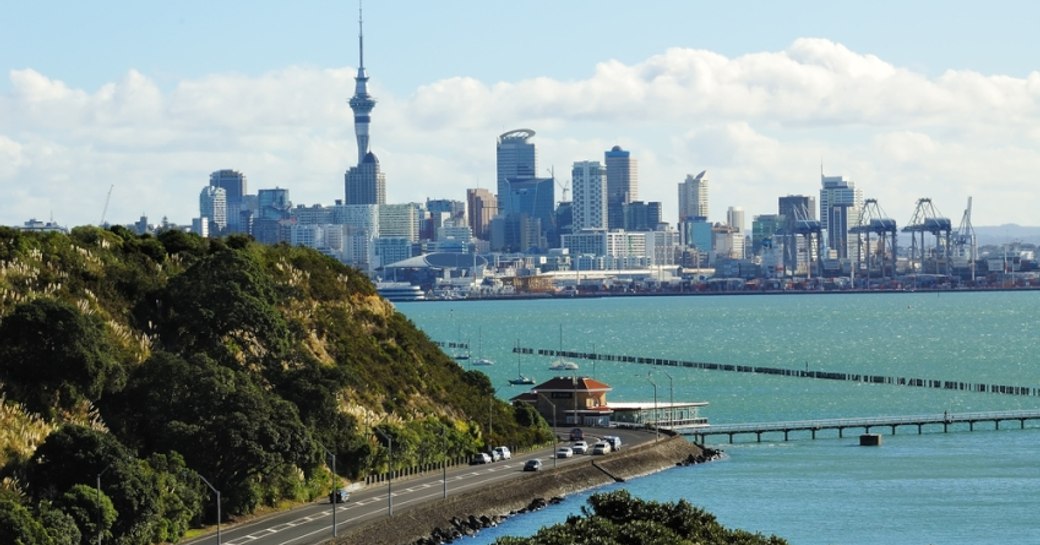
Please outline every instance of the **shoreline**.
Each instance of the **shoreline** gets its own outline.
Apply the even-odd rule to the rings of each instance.
[[[331,541],[337,545],[401,545],[412,544],[431,535],[437,528],[448,529],[453,528],[452,519],[487,518],[496,519],[524,509],[538,499],[548,500],[555,497],[569,495],[612,483],[640,477],[675,467],[684,461],[706,454],[703,448],[676,434],[658,441],[633,446],[603,457],[590,458],[586,463],[568,465],[564,468],[543,470],[510,481],[508,486],[497,484],[409,509],[393,516],[370,521]]]

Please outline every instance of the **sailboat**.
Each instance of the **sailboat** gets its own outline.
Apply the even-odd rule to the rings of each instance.
[[[518,377],[509,380],[510,385],[533,385],[535,382],[533,378],[523,375],[520,368],[521,361],[520,360],[520,354],[517,350],[517,355]],[[519,346],[519,342],[518,340],[517,346]]]
[[[468,343],[463,343],[461,336],[461,326],[460,324],[458,331],[459,340],[455,343],[454,343],[456,350],[453,355],[454,359],[459,360],[470,360],[470,354],[468,348]]]
[[[477,366],[487,366],[494,365],[494,361],[483,357],[482,352],[482,332],[481,328],[478,328],[478,358],[472,362],[472,365]]]
[[[579,367],[576,362],[566,359],[562,356],[558,356],[552,360],[549,367],[550,370],[558,371],[567,370],[577,370]],[[560,328],[560,347],[559,351],[562,352],[563,345],[562,338],[563,332],[561,323]]]

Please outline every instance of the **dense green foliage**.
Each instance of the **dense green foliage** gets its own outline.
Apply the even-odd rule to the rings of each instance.
[[[626,489],[613,492],[594,494],[588,500],[589,507],[582,507],[582,516],[572,516],[564,523],[544,528],[530,538],[506,537],[496,540],[495,545],[786,545],[786,540],[776,537],[725,528],[709,513],[683,500],[673,503],[664,503],[633,498]]]
[[[437,462],[488,448],[491,444],[530,445],[552,438],[544,421],[528,408],[515,408],[498,400],[486,375],[462,369],[379,295],[364,275],[312,250],[285,246],[262,246],[240,236],[211,241],[177,231],[139,237],[120,227],[104,230],[83,226],[69,235],[28,233],[0,227],[0,422],[23,432],[0,434],[0,543],[52,545],[95,542],[99,534],[106,543],[133,545],[175,541],[192,525],[215,521],[215,497],[206,482],[221,491],[221,513],[232,517],[286,501],[303,501],[321,497],[333,483],[327,453],[335,453],[339,478],[358,479],[372,473]],[[392,457],[383,438],[393,439]]]

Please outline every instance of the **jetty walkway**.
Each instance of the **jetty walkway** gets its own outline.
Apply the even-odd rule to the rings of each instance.
[[[843,438],[846,430],[862,430],[867,433],[876,428],[889,429],[894,436],[899,427],[916,427],[917,434],[923,434],[926,427],[935,431],[948,432],[952,429],[974,431],[978,423],[991,423],[993,428],[986,429],[1001,430],[1001,422],[1018,422],[1018,429],[1025,429],[1028,421],[1040,420],[1040,410],[927,414],[922,415],[829,419],[764,423],[750,423],[711,425],[691,430],[686,435],[691,435],[698,444],[705,444],[705,439],[711,436],[728,436],[729,443],[733,443],[736,436],[753,434],[758,442],[762,442],[764,434],[782,434],[784,441],[789,441],[793,433],[798,432],[795,437],[817,439],[818,432],[826,430],[837,430],[837,438]]]
[[[516,346],[512,352],[521,354],[603,361],[689,368],[717,371],[757,374],[821,380],[840,381],[934,389],[966,391],[970,392],[1017,396],[1040,397],[1040,386],[1031,386],[969,382],[934,378],[906,377],[804,369],[680,360],[664,358],[545,349]]]

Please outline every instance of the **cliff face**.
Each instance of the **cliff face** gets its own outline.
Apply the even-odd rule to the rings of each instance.
[[[26,502],[54,499],[106,469],[113,459],[138,459],[146,472],[178,476],[180,466],[206,477],[224,491],[225,513],[241,513],[285,499],[310,499],[329,487],[328,454],[336,454],[338,472],[349,479],[399,466],[429,463],[479,450],[487,443],[533,444],[549,438],[547,428],[525,411],[494,402],[494,439],[482,427],[494,391],[485,375],[463,370],[381,297],[363,274],[309,249],[258,245],[243,237],[209,240],[178,232],[140,237],[121,229],[76,228],[70,235],[0,231],[0,429],[24,430],[0,435],[0,467],[9,489]],[[82,449],[79,469],[58,480],[45,471],[53,461],[41,455],[57,443],[60,433],[64,448]],[[177,508],[195,520],[205,519],[202,503],[185,496]],[[389,456],[381,437],[393,439],[394,457]]]

